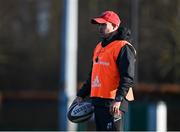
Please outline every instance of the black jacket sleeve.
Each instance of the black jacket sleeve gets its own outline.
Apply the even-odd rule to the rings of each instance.
[[[91,70],[88,75],[88,76],[87,80],[83,83],[83,85],[79,91],[77,92],[77,96],[80,97],[85,98],[85,97],[90,95],[91,87],[91,74],[92,72],[93,71]],[[92,69],[92,65],[91,64],[91,69]]]
[[[121,50],[118,56],[117,61],[117,65],[119,70],[120,76],[120,80],[118,90],[117,89],[115,100],[118,101],[122,101],[126,95],[130,87],[133,87],[134,83],[134,79],[135,63],[135,51],[133,47],[127,44],[121,49]]]

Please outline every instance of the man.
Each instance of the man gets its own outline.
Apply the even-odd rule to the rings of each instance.
[[[97,45],[94,51],[93,58],[92,69],[89,75],[89,77],[78,92],[75,101],[79,103],[86,97],[89,96],[91,97],[94,108],[96,128],[98,130],[108,131],[119,130],[117,129],[123,130],[124,123],[123,118],[124,120],[124,114],[127,110],[128,100],[133,100],[133,95],[132,90],[134,77],[135,57],[135,50],[133,46],[127,41],[131,32],[125,28],[119,28],[121,22],[118,15],[112,11],[106,11],[100,16],[92,19],[91,22],[93,24],[97,24],[99,33],[102,40]],[[121,124],[119,129],[118,124]]]

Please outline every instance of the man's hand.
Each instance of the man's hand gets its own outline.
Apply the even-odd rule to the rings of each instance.
[[[83,100],[83,98],[82,97],[78,97],[78,96],[74,99],[73,103],[77,102],[78,104],[82,102]]]
[[[113,115],[120,116],[121,115],[121,111],[119,110],[121,103],[122,102],[113,101],[110,107],[110,113]]]

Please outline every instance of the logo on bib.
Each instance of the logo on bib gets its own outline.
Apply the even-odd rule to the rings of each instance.
[[[100,84],[99,77],[97,75],[94,80],[92,82],[92,87],[101,87],[101,82]]]

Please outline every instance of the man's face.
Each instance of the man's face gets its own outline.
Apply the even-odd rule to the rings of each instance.
[[[117,28],[117,26],[115,26],[111,23],[109,22],[107,22],[103,24],[99,24],[98,30],[100,35],[102,38],[106,38],[110,36],[112,32],[114,32]]]

